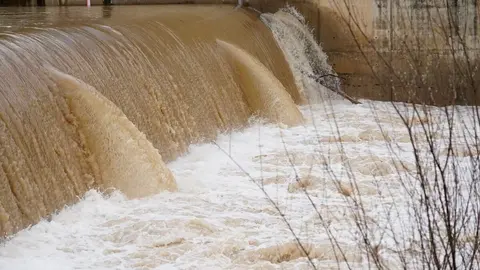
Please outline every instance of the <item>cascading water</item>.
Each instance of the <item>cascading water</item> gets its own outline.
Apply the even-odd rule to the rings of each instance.
[[[366,269],[372,266],[361,249],[362,242],[348,198],[360,195],[365,216],[386,269],[400,265],[398,247],[411,248],[407,197],[398,178],[415,176],[415,162],[410,137],[392,104],[368,101],[354,106],[331,92],[339,87],[336,77],[318,77],[333,73],[321,48],[315,45],[301,17],[290,9],[260,16],[274,34],[253,14],[220,7],[113,7],[107,21],[92,13],[79,23],[78,16],[84,14],[78,9],[49,9],[64,15],[43,14],[42,23],[26,23],[18,29],[8,27],[0,39],[0,72],[6,76],[0,83],[0,227],[3,233],[16,233],[0,244],[0,269],[31,270],[41,268],[56,270],[155,269],[310,269],[310,263],[295,243],[299,240],[318,269]],[[441,109],[432,108],[427,118],[412,118],[414,136],[421,134],[421,123],[444,123]],[[296,107],[292,102],[321,101],[327,98],[329,102]],[[462,166],[470,166],[465,157],[469,153],[456,150]],[[458,108],[456,117],[468,118],[469,109]],[[392,230],[398,238],[383,233],[386,227]],[[62,19],[67,10],[76,15]],[[215,143],[207,143],[221,132]],[[110,187],[116,188],[114,192],[104,193]],[[45,219],[56,209],[61,211]],[[54,26],[64,20],[65,26]],[[332,236],[337,241],[332,249]],[[441,131],[435,137],[442,140]]]
[[[2,168],[0,172],[0,217],[0,234],[11,234],[39,220],[67,204],[73,203],[90,188],[117,188],[134,197],[153,193],[174,187],[174,182],[162,165],[185,153],[190,144],[214,139],[218,132],[243,127],[251,113],[273,115],[271,107],[251,107],[245,100],[254,100],[256,94],[263,95],[266,102],[277,97],[260,94],[270,86],[257,87],[258,92],[243,88],[241,79],[258,84],[268,82],[247,77],[238,78],[220,50],[217,38],[243,50],[245,56],[256,60],[259,71],[268,72],[292,97],[272,104],[291,107],[299,122],[300,112],[292,103],[299,95],[285,59],[268,29],[256,16],[244,11],[235,11],[228,7],[202,7],[166,6],[161,8],[135,7],[113,7],[106,19],[102,7],[84,8],[48,8],[28,17],[8,13],[0,18],[1,25],[12,25],[0,37],[0,72],[4,78],[0,82],[0,148]],[[283,111],[283,119],[289,119],[288,112]],[[48,65],[59,71],[52,73]]]
[[[261,15],[262,20],[272,31],[276,40],[287,58],[295,78],[295,81],[302,94],[303,101],[309,100],[312,104],[321,101],[325,101],[342,98],[334,92],[342,93],[340,81],[336,73],[328,63],[326,54],[315,40],[304,19],[294,7],[286,7],[273,14],[266,13]]]

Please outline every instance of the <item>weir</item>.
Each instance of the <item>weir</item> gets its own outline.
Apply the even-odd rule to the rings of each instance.
[[[409,37],[401,40],[391,33],[403,35],[411,30],[401,27],[394,15],[410,9],[383,4],[375,6],[373,0],[357,1],[354,7],[358,25],[353,26],[345,21],[346,7],[326,1],[269,1],[251,0],[244,3],[253,8],[236,9],[232,6],[185,5],[100,7],[101,1],[91,1],[93,7],[49,7],[57,5],[83,5],[83,1],[37,2],[48,6],[32,13],[25,9],[13,16],[8,9],[0,11],[0,72],[4,77],[0,85],[0,235],[10,235],[75,202],[89,189],[96,188],[103,190],[119,189],[130,198],[145,196],[165,190],[175,191],[175,180],[164,164],[187,152],[190,144],[212,141],[219,133],[244,127],[251,115],[259,115],[273,122],[290,126],[302,124],[302,116],[295,104],[340,98],[346,93],[356,97],[435,104],[471,103],[478,98],[478,93],[459,89],[436,94],[433,101],[430,94],[401,83],[412,78],[392,80],[392,73],[406,74],[412,62],[403,47],[396,48],[393,44],[414,44],[416,39]],[[425,88],[438,84],[446,85],[451,77],[451,66],[445,65],[447,47],[429,46],[417,51],[414,58],[426,63],[422,70],[427,82]],[[468,52],[478,56],[478,16],[469,15],[474,19],[465,24],[469,34]],[[159,3],[220,3],[213,1],[152,1],[136,1],[140,4]],[[305,21],[284,10],[276,12],[286,4],[294,5],[304,17]],[[474,69],[474,83],[480,84],[480,69]],[[131,4],[131,1],[112,1],[112,4]],[[414,12],[423,13],[427,8],[419,7]],[[305,27],[307,23],[313,30],[313,37]],[[384,61],[395,67],[394,73]],[[272,14],[258,14],[255,10]]]
[[[127,197],[135,198],[175,189],[175,180],[164,164],[187,152],[189,144],[211,141],[218,133],[244,127],[250,115],[261,114],[275,122],[291,125],[302,124],[302,116],[293,102],[300,102],[300,96],[291,71],[271,32],[256,13],[244,10],[235,11],[229,6],[164,6],[160,8],[138,7],[117,7],[108,19],[104,19],[102,7],[93,7],[87,11],[78,9],[64,10],[53,8],[36,14],[21,24],[17,21],[3,21],[2,26],[12,26],[2,31],[0,39],[0,72],[3,76],[0,87],[0,235],[9,235],[35,223],[67,205],[75,202],[88,190],[94,188],[107,192],[111,188],[120,189]]]

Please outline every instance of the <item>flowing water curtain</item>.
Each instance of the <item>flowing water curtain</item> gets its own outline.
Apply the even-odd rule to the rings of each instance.
[[[87,15],[80,12],[73,18],[62,9],[57,13],[42,13],[43,19],[34,16],[18,25],[15,18],[8,19],[14,25],[0,39],[0,70],[4,77],[0,82],[0,146],[2,168],[0,172],[0,234],[10,234],[37,222],[65,205],[75,203],[88,189],[103,187],[101,176],[105,174],[105,164],[121,164],[114,161],[125,157],[105,152],[123,144],[132,147],[138,134],[145,134],[142,145],[152,144],[166,163],[187,151],[189,144],[213,140],[219,132],[244,127],[254,109],[250,108],[230,66],[216,44],[217,37],[237,46],[258,60],[275,77],[294,100],[298,93],[291,71],[281,51],[268,28],[251,13],[245,11],[235,12],[230,7],[208,6],[165,6],[161,8],[137,7],[116,7],[107,21],[102,18],[102,7],[92,7]],[[91,137],[106,135],[99,130],[91,129],[88,133],[78,125],[90,117],[99,121],[110,112],[102,114],[90,109],[83,111],[88,118],[80,119],[81,111],[73,110],[58,84],[45,71],[44,64],[49,64],[56,69],[91,87],[118,109],[116,114],[126,123],[131,122],[132,126],[107,139],[106,150],[94,151]],[[126,163],[133,171],[146,164]],[[122,181],[128,184],[128,172]]]

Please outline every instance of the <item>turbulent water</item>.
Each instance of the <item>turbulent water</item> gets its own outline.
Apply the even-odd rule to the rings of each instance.
[[[73,203],[92,187],[119,188],[130,195],[139,195],[132,183],[137,183],[142,170],[155,176],[168,175],[157,170],[163,166],[154,160],[171,161],[185,152],[190,144],[211,141],[220,132],[245,126],[250,115],[259,113],[275,122],[276,117],[293,120],[286,116],[290,111],[299,118],[300,114],[293,103],[298,97],[298,92],[288,65],[271,32],[254,13],[243,10],[234,10],[231,6],[174,5],[160,7],[138,6],[93,7],[89,9],[79,7],[11,10],[1,9],[0,24],[13,27],[4,29],[0,34],[0,73],[4,75],[0,83],[0,193],[0,235],[10,234],[38,221],[64,205]],[[141,180],[140,190],[145,194],[146,186],[161,186],[154,183],[165,181],[161,176]],[[261,93],[266,90],[273,92],[269,84],[275,84],[276,91],[286,92],[282,100],[276,95]],[[269,106],[257,106],[251,102],[258,93]],[[255,72],[237,74],[234,68],[247,67]],[[269,105],[282,103],[291,109],[281,111]],[[222,50],[218,41],[231,45],[229,50]],[[125,180],[135,174],[137,179]]]
[[[305,101],[314,103],[341,98],[333,92],[342,92],[339,79],[327,61],[327,55],[317,43],[311,33],[302,15],[294,8],[288,7],[282,9],[274,14],[265,13],[261,15],[262,21],[266,23],[272,31],[289,62],[295,77],[295,81],[303,96]]]
[[[296,244],[297,238],[308,252],[311,260],[320,269],[354,268],[363,269],[372,267],[361,247],[362,240],[355,222],[356,208],[352,206],[353,200],[360,198],[365,219],[370,225],[371,237],[380,248],[379,255],[387,266],[394,268],[400,265],[398,253],[416,248],[409,237],[417,237],[410,218],[411,202],[407,193],[418,188],[414,182],[410,187],[404,185],[415,178],[417,168],[412,146],[425,144],[422,127],[426,124],[430,127],[441,158],[448,152],[446,141],[451,133],[446,126],[445,112],[440,108],[424,107],[420,114],[414,116],[411,105],[365,101],[358,105],[335,98],[329,100],[320,92],[324,102],[308,106],[298,106],[305,120],[304,124],[294,127],[270,123],[261,118],[251,117],[248,128],[223,133],[212,143],[198,143],[190,146],[188,153],[167,164],[174,176],[178,187],[177,192],[164,192],[145,198],[129,200],[119,191],[106,195],[94,190],[89,190],[79,202],[62,210],[52,217],[18,233],[0,246],[0,269],[172,269],[310,269],[309,261]],[[293,52],[291,42],[277,33],[276,37],[289,62],[297,83],[302,83],[306,96],[316,95],[308,74],[298,72],[298,68],[308,61],[326,63],[322,56],[316,60],[299,43]],[[465,130],[478,132],[478,123],[470,123],[467,119],[473,119],[471,109],[466,107],[449,108],[457,113],[458,126],[452,139],[455,143],[455,158],[462,169],[469,168],[471,152],[466,151]],[[265,15],[271,28],[277,27],[283,21],[296,19],[290,15],[281,13],[277,15]],[[413,133],[409,134],[398,114],[408,117]],[[399,238],[393,238],[389,232],[394,232]],[[322,72],[330,72],[325,65]],[[331,88],[333,84],[322,82]],[[345,253],[339,256],[339,248]]]
[[[354,173],[356,186],[353,192],[360,194],[367,216],[377,222],[378,228],[393,230],[399,235],[407,234],[408,220],[405,191],[398,179],[402,174],[415,172],[415,163],[406,129],[391,105],[378,102],[369,102],[353,106],[345,102],[337,102],[327,106],[301,107],[308,122],[303,126],[286,129],[252,119],[252,126],[244,130],[222,135],[213,143],[190,146],[190,153],[168,164],[177,179],[179,191],[174,193],[162,193],[145,199],[127,200],[119,192],[106,197],[95,191],[89,191],[79,203],[63,210],[50,221],[44,221],[19,233],[0,248],[0,269],[38,269],[39,264],[48,269],[304,269],[308,269],[307,261],[296,249],[293,236],[272,203],[276,203],[303,243],[308,244],[315,262],[322,269],[338,268],[326,229],[295,178],[297,173],[328,226],[331,234],[338,239],[351,268],[368,268],[367,262],[357,246],[360,240],[353,222],[350,205],[345,195],[351,192],[349,172]],[[387,260],[392,259],[390,266],[396,266],[395,257],[387,250],[381,254]],[[385,236],[381,244],[395,249],[392,238]],[[394,158],[385,138],[393,144],[398,157]],[[267,200],[262,187],[272,201]],[[424,120],[416,120],[417,127]],[[334,180],[340,181],[340,188]]]

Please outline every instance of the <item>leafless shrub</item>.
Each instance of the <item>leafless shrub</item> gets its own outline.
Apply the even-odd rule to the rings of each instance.
[[[398,179],[408,197],[406,206],[409,210],[409,223],[402,224],[405,228],[399,236],[394,224],[383,228],[384,232],[395,243],[389,252],[397,258],[395,268],[412,269],[476,269],[480,267],[480,257],[478,252],[480,241],[479,151],[480,143],[478,134],[480,118],[477,107],[480,78],[478,55],[467,41],[471,36],[466,23],[462,23],[461,14],[478,12],[477,1],[470,3],[463,1],[424,1],[425,29],[419,31],[416,27],[419,22],[401,12],[396,23],[402,30],[398,31],[392,26],[390,40],[398,42],[387,50],[379,47],[363,30],[349,1],[344,0],[343,4],[336,4],[340,14],[344,14],[343,20],[363,56],[382,91],[390,93],[390,99],[415,103],[410,105],[392,102],[392,107],[400,118],[409,137],[411,152],[415,161],[415,170],[411,176],[397,171]],[[368,257],[370,267],[389,270],[393,265],[385,263],[381,255],[382,240],[374,236],[373,227],[369,221],[360,195],[348,197],[358,231],[363,241],[359,246]],[[394,159],[396,144],[385,139]],[[399,9],[406,1],[392,1],[388,4]],[[402,38],[401,31],[412,31],[414,37]],[[351,186],[356,187],[355,174],[350,170]],[[457,104],[469,104],[473,107],[458,107]],[[477,27],[478,18],[476,14],[473,27]],[[429,107],[426,103],[445,107]],[[376,115],[376,108],[372,106],[372,113]],[[391,208],[401,207],[392,203]],[[337,178],[332,171],[332,179]],[[367,40],[366,44],[360,40]]]
[[[328,156],[318,152],[318,158],[330,175],[330,180],[347,203],[359,237],[357,249],[364,255],[369,268],[388,269],[480,269],[480,193],[479,130],[480,116],[477,106],[480,81],[480,63],[477,52],[471,44],[478,44],[477,33],[479,12],[478,1],[440,0],[415,1],[411,6],[405,5],[413,1],[389,0],[378,1],[389,5],[391,15],[393,10],[400,10],[394,22],[391,16],[385,26],[391,30],[386,42],[376,40],[366,34],[356,15],[352,0],[332,1],[371,73],[382,99],[390,100],[392,106],[407,135],[410,153],[413,157],[414,165],[409,167],[397,159],[399,145],[384,130],[379,120],[378,127],[382,132],[396,171],[396,179],[403,189],[405,196],[403,202],[392,201],[384,210],[385,225],[380,226],[380,221],[369,215],[357,182],[355,173],[348,162],[344,163],[349,180],[342,179],[329,167]],[[307,189],[309,185],[304,183],[295,170],[296,189],[301,189],[312,205],[329,240],[337,262],[347,261],[347,268],[353,268],[348,262],[345,249],[331,230],[329,222],[325,220]],[[305,254],[312,268],[318,268],[308,251],[308,244],[301,242],[274,201],[264,192],[276,209],[294,236],[301,253]],[[397,213],[404,207],[408,213],[407,218],[399,225],[391,213]],[[340,138],[350,135],[341,133],[337,125],[337,118],[334,114],[330,120],[336,137]],[[335,143],[341,151],[345,142],[341,140],[323,140],[320,135],[317,144]],[[372,113],[378,120],[382,113],[373,105]],[[285,151],[294,170],[294,164],[286,146]],[[473,17],[473,24],[465,20]],[[460,105],[474,105],[470,107],[457,107]],[[413,104],[398,103],[394,101],[408,102]]]

